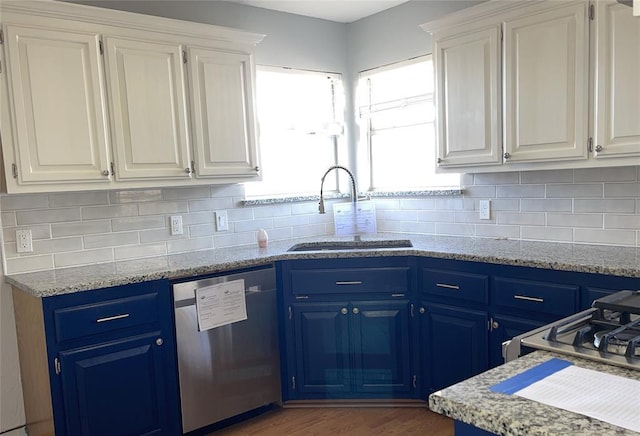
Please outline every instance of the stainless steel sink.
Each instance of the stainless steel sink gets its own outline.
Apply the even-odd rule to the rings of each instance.
[[[300,243],[292,246],[287,251],[291,252],[312,251],[352,250],[371,249],[409,248],[413,246],[410,240],[369,240],[367,241],[333,241],[311,242]]]

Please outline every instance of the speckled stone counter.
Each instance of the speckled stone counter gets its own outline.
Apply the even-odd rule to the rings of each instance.
[[[605,274],[628,277],[640,277],[640,248],[536,242],[475,238],[400,235],[396,234],[381,234],[362,238],[366,240],[410,239],[413,244],[413,248],[363,248],[347,250],[287,252],[291,246],[300,242],[345,241],[350,239],[331,236],[270,242],[268,248],[260,249],[256,245],[232,248],[226,248],[108,263],[38,272],[9,275],[5,277],[7,282],[38,297],[42,297],[164,278],[174,279],[262,265],[286,259],[399,256],[422,256],[569,271]]]
[[[501,435],[515,436],[590,435],[606,436],[613,435],[638,435],[638,433],[589,417],[550,406],[516,396],[490,392],[490,387],[531,367],[555,357],[570,361],[580,367],[616,375],[640,381],[640,371],[613,366],[569,356],[542,351],[537,351],[432,394],[429,398],[429,406],[431,410],[482,429]]]

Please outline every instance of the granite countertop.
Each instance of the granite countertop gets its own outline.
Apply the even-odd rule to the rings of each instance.
[[[640,381],[640,371],[605,364],[570,356],[543,351],[537,351],[532,353],[430,395],[429,400],[429,408],[436,412],[499,435],[517,436],[554,435],[594,435],[603,436],[638,435],[638,433],[589,417],[512,395],[490,392],[490,387],[531,367],[555,357],[572,362],[580,367]]]
[[[267,248],[259,248],[255,245],[231,248],[224,248],[171,255],[30,273],[10,274],[4,278],[7,282],[37,297],[42,297],[165,278],[175,279],[267,264],[279,260],[292,259],[397,256],[420,256],[471,261],[569,271],[605,274],[629,277],[640,277],[640,248],[559,243],[534,242],[499,239],[386,234],[364,236],[362,241],[410,239],[413,244],[413,248],[365,248],[353,250],[346,250],[287,252],[291,246],[298,243],[316,243],[324,241],[346,242],[352,239],[329,236],[270,242]]]

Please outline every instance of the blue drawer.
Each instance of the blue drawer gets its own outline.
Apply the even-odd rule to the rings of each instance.
[[[486,304],[488,300],[488,289],[489,279],[487,275],[467,273],[451,270],[447,270],[422,268],[422,287],[421,292],[427,297],[434,297],[438,300],[445,302],[452,300],[481,303]]]
[[[291,270],[291,286],[293,295],[326,294],[377,293],[402,294],[409,293],[410,267],[389,267],[383,268],[370,268],[318,269],[300,270]]]
[[[495,277],[492,289],[492,301],[494,305],[502,307],[560,316],[567,316],[576,312],[579,286],[507,278]]]

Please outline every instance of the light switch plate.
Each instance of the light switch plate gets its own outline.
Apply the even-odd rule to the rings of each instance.
[[[170,219],[171,235],[182,235],[183,233],[182,217],[180,216],[171,216]]]
[[[480,200],[479,203],[479,218],[483,220],[491,220],[490,205],[491,204],[490,200]]]
[[[227,210],[222,210],[224,211],[215,211],[214,213],[215,219],[215,223],[216,231],[219,232],[224,231],[228,231],[229,229]]]

